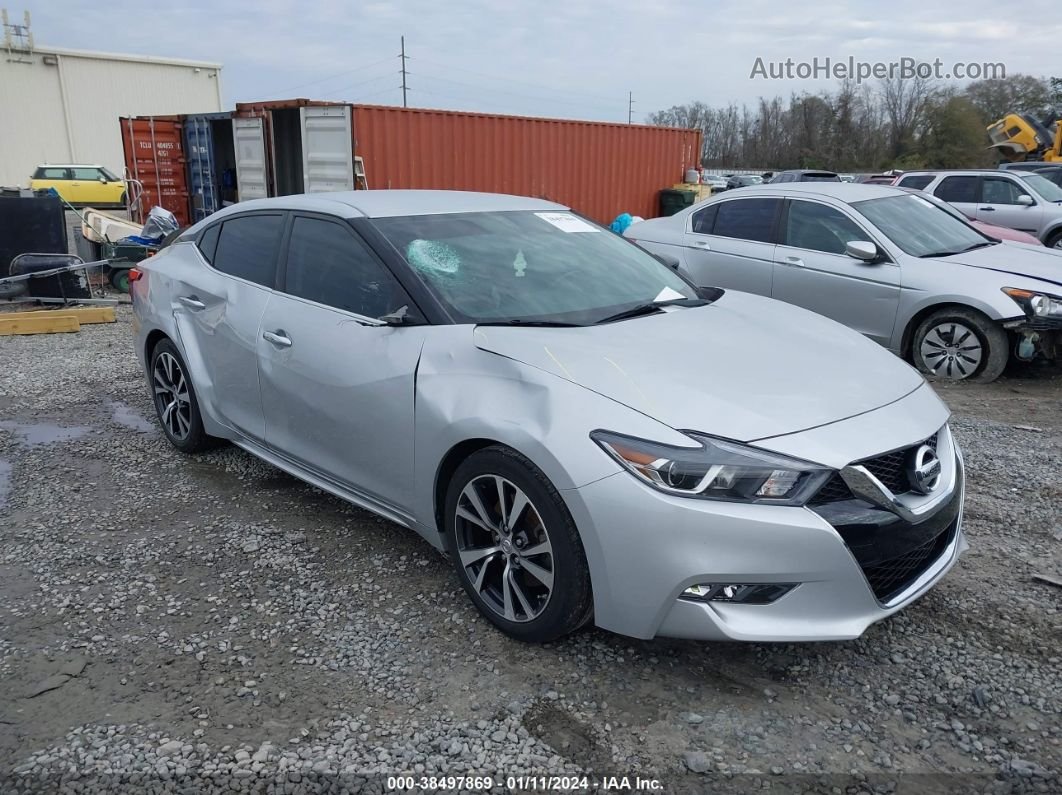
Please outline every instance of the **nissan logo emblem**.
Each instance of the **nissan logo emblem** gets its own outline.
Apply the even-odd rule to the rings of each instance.
[[[930,494],[937,486],[940,480],[942,469],[941,463],[934,449],[926,443],[915,449],[909,459],[907,470],[908,480],[913,491],[925,495]]]

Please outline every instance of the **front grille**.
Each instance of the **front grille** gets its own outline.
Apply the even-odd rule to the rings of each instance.
[[[862,567],[868,582],[877,599],[881,602],[887,602],[908,587],[944,552],[954,534],[954,527],[939,534],[922,545],[902,555],[875,565]]]
[[[864,467],[895,495],[904,494],[911,490],[906,471],[906,461],[909,454],[924,443],[936,450],[938,433],[928,439],[910,447],[855,463]],[[813,505],[820,505],[854,498],[844,479],[836,473],[814,496],[809,503]]]

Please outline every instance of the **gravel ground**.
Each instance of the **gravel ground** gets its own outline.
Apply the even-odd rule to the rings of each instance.
[[[413,534],[313,489],[232,447],[188,459],[170,448],[156,427],[145,384],[130,349],[129,311],[123,306],[117,325],[85,327],[77,334],[0,338],[0,792],[388,792],[387,775],[438,776],[587,776],[587,789],[640,776],[666,792],[1062,792],[1062,589],[1032,580],[1034,572],[1062,578],[1062,375],[1034,367],[989,386],[941,386],[970,467],[966,529],[972,548],[945,580],[921,601],[850,643],[757,645],[635,641],[592,629],[543,648],[511,642],[478,617],[445,561]],[[525,782],[515,790],[542,790],[542,782]],[[442,789],[476,789],[456,780]]]

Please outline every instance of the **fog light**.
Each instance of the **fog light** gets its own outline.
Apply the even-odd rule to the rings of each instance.
[[[769,604],[777,600],[796,587],[799,583],[779,583],[737,584],[729,583],[727,584],[697,584],[686,589],[682,594],[682,598],[698,601],[704,601],[725,602],[747,604]]]

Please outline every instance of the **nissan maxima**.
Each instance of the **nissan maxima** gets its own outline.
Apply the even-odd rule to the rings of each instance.
[[[555,203],[511,196],[435,191],[358,191],[257,200],[236,204],[198,223],[131,273],[136,346],[162,429],[176,449],[192,454],[225,439],[306,482],[414,530],[451,559],[459,581],[479,611],[505,633],[526,641],[548,642],[589,623],[629,636],[782,641],[852,638],[927,592],[967,548],[962,531],[963,463],[942,403],[917,372],[857,332],[806,310],[744,292],[694,286],[666,263]]]

